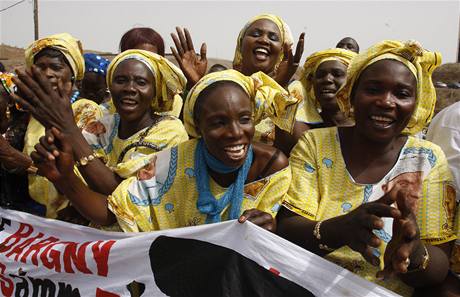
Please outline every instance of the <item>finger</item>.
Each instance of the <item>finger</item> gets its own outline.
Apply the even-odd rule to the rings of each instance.
[[[207,47],[206,43],[203,43],[200,50],[200,60],[203,61],[207,61]]]
[[[397,209],[388,205],[376,202],[368,203],[366,207],[369,214],[373,214],[379,217],[386,217],[399,218],[401,215],[400,211]]]
[[[304,40],[305,34],[306,33],[302,32],[299,38],[299,40],[296,47],[296,50],[294,58],[294,63],[299,63],[303,54],[304,48]]]
[[[185,34],[185,36],[187,44],[189,50],[195,51],[194,48],[193,42],[190,34],[187,28],[184,28]]]
[[[180,68],[183,69],[183,65],[182,60],[178,52],[172,47],[170,47],[172,53],[178,63]]]
[[[68,153],[72,153],[72,148],[70,144],[65,137],[65,135],[56,128],[52,126],[51,131],[54,136],[59,142],[60,147],[61,151]]]
[[[406,219],[402,226],[402,232],[403,236],[407,241],[411,241],[417,239],[418,235],[417,224],[415,221],[407,220]]]
[[[57,147],[51,142],[50,144],[48,141],[48,137],[44,136],[42,137],[40,137],[39,142],[42,147],[47,151],[56,157],[60,154],[59,153]]]
[[[20,106],[20,108],[26,111],[33,113],[35,110],[31,104],[26,100],[19,96],[15,94],[11,94],[11,97],[14,101],[16,103]]]
[[[286,42],[283,46],[283,60],[285,61],[289,61],[290,57],[292,56],[292,52],[290,47]]]
[[[42,155],[35,151],[34,151],[32,152],[31,152],[30,156],[34,163],[35,164],[39,164],[44,162],[45,160],[42,156]]]
[[[260,211],[256,209],[247,209],[249,210],[245,210],[241,216],[240,215],[239,222],[241,223],[245,222],[245,221],[250,219],[252,217],[260,213]]]
[[[181,58],[184,54],[184,49],[183,49],[177,36],[175,35],[177,34],[171,33],[171,36],[172,38],[178,53]],[[176,29],[177,30],[178,30],[177,26]]]
[[[43,73],[34,65],[33,64],[31,68],[33,76],[36,82],[37,82],[41,89],[45,93],[49,95],[51,95],[53,91],[51,85],[49,81]]]
[[[176,27],[176,29],[181,45],[185,52],[192,49],[189,49],[187,44],[183,30],[182,28]]]
[[[367,246],[375,247],[376,248],[380,246],[381,242],[381,240],[370,230],[366,229],[362,229],[358,231],[359,240]]]
[[[252,215],[252,216],[246,219],[256,225],[261,226],[268,224],[272,224],[273,222],[273,218],[270,214],[263,212],[261,212],[256,215]]]
[[[55,156],[53,155],[48,151],[39,143],[34,146],[35,151],[41,155],[43,159],[52,161],[55,160]]]
[[[384,227],[384,223],[382,219],[375,215],[372,214],[364,216],[363,217],[362,221],[361,219],[360,221],[363,227],[364,227],[369,230],[377,229],[381,229]]]
[[[33,76],[33,74],[28,71],[26,72],[21,71],[19,72],[18,73],[18,78],[26,85],[27,85],[29,91],[32,92],[32,98],[36,101],[32,104],[42,105],[47,102],[49,101],[49,95],[45,93],[43,89],[35,79]]]
[[[409,265],[410,265],[409,257],[410,253],[410,244],[403,244],[397,251],[394,255],[391,262],[392,267],[395,272],[404,273],[406,273]]]
[[[273,219],[270,223],[266,223],[266,224],[259,226],[262,228],[266,230],[271,232],[275,232],[276,230],[276,226],[273,222]]]
[[[377,255],[375,251],[377,250],[368,246],[369,247],[366,247],[363,253],[361,253],[365,260],[374,266],[379,267],[380,265],[380,259]]]
[[[20,97],[15,93],[11,95],[18,103],[22,103],[25,106],[36,106],[40,103],[39,100],[28,86],[28,85],[23,82],[19,77],[19,73],[17,77],[13,77],[12,79],[13,81],[16,85],[22,96]]]

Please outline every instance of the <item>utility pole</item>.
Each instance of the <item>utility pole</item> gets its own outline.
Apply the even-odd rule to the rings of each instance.
[[[38,20],[38,0],[33,0],[34,2],[34,11],[33,9],[34,17],[34,40],[38,40],[39,38],[39,29]]]

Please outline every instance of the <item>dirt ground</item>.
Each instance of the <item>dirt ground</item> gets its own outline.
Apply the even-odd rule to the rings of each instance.
[[[8,71],[12,71],[16,67],[20,67],[24,65],[24,49],[1,44],[0,47],[0,62],[3,63]],[[460,63],[448,63],[442,65],[436,69],[433,75],[433,82],[440,81],[445,83],[454,82],[460,82]],[[445,107],[460,100],[460,89],[454,89],[436,88],[437,96],[436,113]],[[231,66],[231,61],[226,60],[209,58],[208,67],[218,63],[222,64],[230,68]],[[109,60],[115,56],[115,54],[99,52],[97,51],[87,51],[90,52],[96,52],[108,58]],[[177,64],[172,55],[167,55],[168,59]]]

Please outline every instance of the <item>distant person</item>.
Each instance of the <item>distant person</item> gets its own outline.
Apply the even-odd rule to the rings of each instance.
[[[91,100],[99,104],[104,102],[109,99],[109,93],[106,82],[106,77],[107,69],[109,64],[109,60],[98,55],[93,53],[84,53],[85,65],[85,72],[84,77],[81,83],[80,92],[80,97]]]
[[[229,69],[225,66],[221,64],[217,63],[210,67],[209,71],[208,69],[208,74],[211,73],[221,71],[223,71]]]
[[[153,29],[148,27],[140,27],[136,28],[133,28],[126,32],[122,37],[120,41],[119,47],[121,52],[125,51],[129,49],[137,49],[146,50],[157,54],[164,57],[165,53],[164,47],[164,43],[163,39],[160,34]]]
[[[0,62],[0,72],[5,72],[6,70],[4,65]]]
[[[349,50],[354,52],[359,53],[359,46],[356,40],[350,37],[346,37],[342,39],[337,43],[336,48],[341,48]]]

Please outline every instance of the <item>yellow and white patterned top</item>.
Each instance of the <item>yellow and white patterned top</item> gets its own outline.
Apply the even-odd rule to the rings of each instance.
[[[337,127],[311,130],[304,134],[291,152],[290,163],[294,177],[283,205],[290,210],[311,220],[319,221],[346,214],[364,203],[374,201],[383,196],[386,188],[390,187],[390,182],[415,174],[419,174],[420,178],[416,184],[416,190],[421,189],[417,214],[417,222],[420,229],[420,236],[423,241],[433,245],[444,243],[455,239],[453,224],[455,208],[455,189],[451,186],[452,178],[444,154],[438,146],[430,142],[409,136],[405,145],[402,149],[397,162],[382,180],[375,184],[360,184],[355,182],[347,170],[342,154]],[[329,254],[326,258],[351,271],[369,280],[387,288],[403,296],[411,296],[412,289],[396,278],[382,282],[375,279],[378,268],[370,264],[358,253],[345,246]],[[383,246],[381,250],[376,250],[381,256],[387,243],[391,239],[392,229],[392,222],[389,218],[385,223],[385,228],[376,234],[383,240]]]
[[[105,115],[99,120],[93,122],[84,128],[83,135],[97,155],[106,160],[106,165],[121,177],[124,178],[130,177],[147,164],[151,154],[158,152],[164,149],[173,147],[183,142],[188,140],[188,135],[181,121],[175,117],[167,116],[163,116],[151,126],[143,129],[126,139],[120,139],[118,136],[118,130],[120,121],[120,117],[118,113],[112,113],[106,111]]]
[[[64,196],[59,194],[53,184],[44,177],[36,175],[28,175],[29,187],[29,194],[31,198],[46,207],[46,218],[56,218],[58,211],[68,206],[69,201]],[[95,102],[85,99],[80,99],[72,104],[75,122],[79,128],[83,128],[91,123],[102,117],[102,111]],[[28,155],[35,150],[34,147],[39,141],[40,137],[45,136],[45,129],[38,121],[33,118],[31,118],[27,128],[23,152]]]
[[[108,199],[109,208],[116,216],[120,227],[126,232],[142,232],[174,228],[205,224],[206,215],[199,212],[196,206],[198,195],[195,179],[194,168],[194,157],[197,140],[193,139],[169,150],[165,150],[157,154],[157,159],[155,165],[155,176],[149,179],[141,180],[134,176],[123,181]],[[287,167],[269,176],[245,185],[241,212],[248,209],[256,208],[275,216],[288,189],[291,178],[291,169]],[[226,189],[220,186],[210,178],[210,190],[218,200],[225,193]],[[228,207],[222,212],[222,220],[228,219]]]

